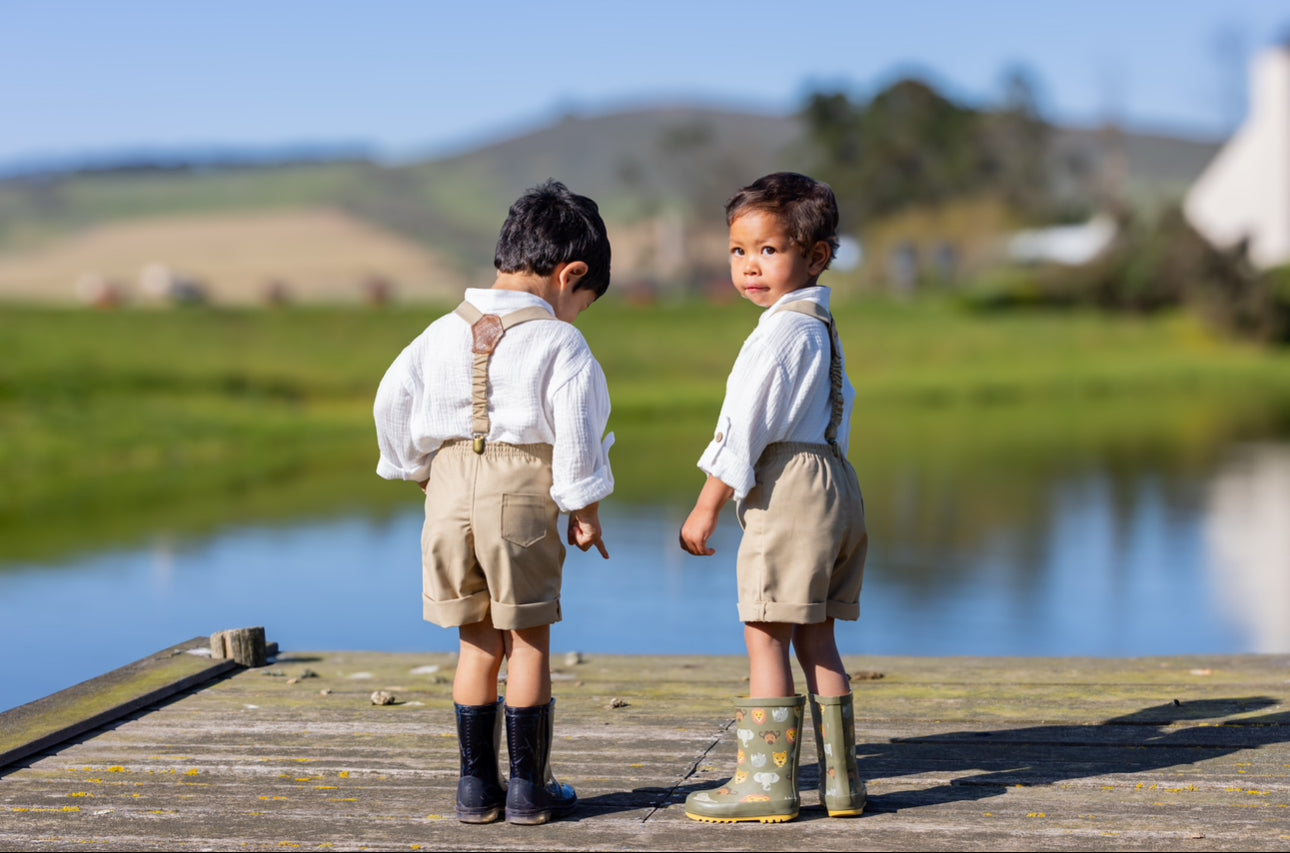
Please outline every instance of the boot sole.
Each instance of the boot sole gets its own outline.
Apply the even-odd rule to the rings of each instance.
[[[686,811],[686,816],[694,821],[725,824],[743,822],[781,823],[790,821],[798,817],[798,813],[773,815],[730,817],[715,817],[696,814]]]
[[[457,811],[457,818],[459,822],[470,824],[483,824],[495,822],[500,819],[503,810],[499,807],[490,810],[478,811]]]
[[[507,809],[505,813],[505,818],[508,823],[519,825],[539,825],[570,817],[576,810],[576,803],[564,808],[539,810],[530,812]]]
[[[505,818],[508,823],[519,825],[540,825],[548,823],[551,819],[551,813],[544,812],[535,814],[519,815],[508,813]]]

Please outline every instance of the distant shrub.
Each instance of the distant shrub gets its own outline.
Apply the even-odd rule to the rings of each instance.
[[[1086,265],[1075,267],[1052,265],[1008,269],[995,272],[965,293],[964,300],[971,308],[992,309],[1050,306],[1089,306],[1116,313],[1147,313],[1182,308],[1195,311],[1207,324],[1226,336],[1269,344],[1290,345],[1290,265],[1260,272],[1250,265],[1244,245],[1222,250],[1212,245],[1188,223],[1180,208],[1173,206],[1151,221],[1121,219],[1119,236],[1108,251]]]

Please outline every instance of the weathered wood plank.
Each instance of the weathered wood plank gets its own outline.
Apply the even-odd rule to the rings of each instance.
[[[208,637],[197,637],[106,674],[0,714],[0,768],[148,706],[236,668],[234,661],[214,661],[208,656],[190,654],[192,650],[209,649]]]
[[[555,773],[577,788],[581,805],[574,819],[542,827],[466,826],[453,818],[458,753],[450,699],[453,656],[337,652],[282,655],[267,668],[243,670],[0,775],[0,849],[70,849],[92,845],[143,850],[328,848],[385,850],[432,849],[676,850],[801,848],[889,850],[1290,850],[1290,656],[1128,660],[846,659],[851,672],[882,673],[882,678],[857,679],[857,754],[871,796],[864,817],[830,820],[816,805],[813,736],[803,736],[803,815],[788,824],[719,826],[690,822],[680,806],[688,792],[724,781],[733,765],[729,700],[747,688],[743,658],[598,657],[556,668]],[[373,706],[368,698],[377,688],[395,694],[396,705]]]

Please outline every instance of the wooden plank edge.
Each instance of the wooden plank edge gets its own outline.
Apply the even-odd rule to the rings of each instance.
[[[0,714],[0,774],[9,765],[203,683],[244,667],[232,660],[209,660],[193,669],[192,664],[202,656],[190,652],[200,649],[209,652],[210,637],[199,636],[97,677]],[[96,696],[110,692],[125,694],[124,698],[106,707],[95,701]],[[276,656],[278,648],[276,643],[267,643],[268,658]],[[166,670],[179,670],[168,678]]]

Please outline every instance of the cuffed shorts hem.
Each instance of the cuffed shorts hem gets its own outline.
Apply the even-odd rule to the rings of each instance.
[[[826,606],[826,618],[847,621],[857,621],[860,616],[860,606],[858,602],[847,603],[839,602],[828,602]]]
[[[487,592],[482,591],[469,596],[449,601],[438,601],[423,597],[423,618],[427,621],[444,628],[458,627],[482,621],[489,614],[490,604]]]
[[[519,630],[552,624],[562,620],[560,601],[556,600],[518,605],[491,602],[491,614],[494,627],[503,630]]]
[[[747,603],[740,602],[738,608],[741,622],[761,622],[803,624],[811,624],[823,622],[827,619],[825,603],[789,603],[765,601]]]
[[[426,621],[444,628],[460,627],[480,622],[491,616],[492,625],[499,630],[519,630],[561,622],[562,614],[559,600],[521,605],[512,605],[491,601],[485,591],[468,597],[451,601],[439,601],[423,598],[423,616]]]

